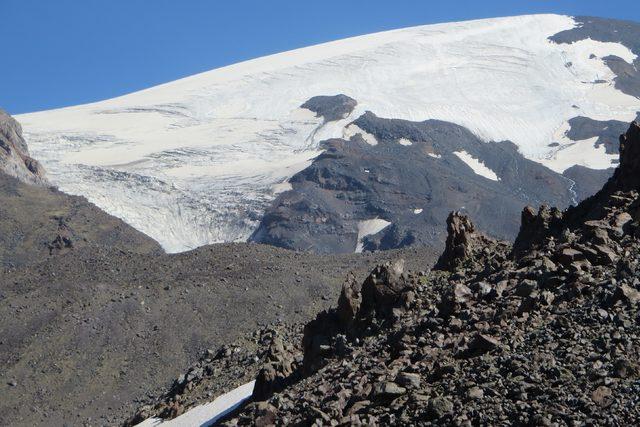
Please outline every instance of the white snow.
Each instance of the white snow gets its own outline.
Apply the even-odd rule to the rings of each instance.
[[[354,253],[361,253],[363,249],[363,239],[370,235],[374,235],[378,233],[387,227],[392,223],[385,220],[377,218],[366,220],[359,222],[357,227],[358,229],[357,245]]]
[[[410,146],[412,145],[412,141],[406,138],[400,138],[398,141],[399,144],[405,146]]]
[[[158,426],[167,427],[187,427],[196,426],[205,427],[214,425],[217,421],[237,408],[246,400],[251,397],[255,381],[252,381],[220,396],[210,403],[198,406],[171,420],[165,421],[158,418],[150,418],[137,425],[137,427],[154,427]]]
[[[436,159],[440,159],[442,156],[438,154],[432,153],[428,153],[429,156]]]
[[[355,124],[351,124],[344,128],[343,137],[345,139],[349,139],[356,135],[360,135],[364,140],[367,144],[374,146],[378,144],[378,142],[375,136],[363,130]]]
[[[413,120],[440,119],[463,125],[485,140],[512,140],[529,159],[544,162],[558,152],[548,146],[558,128],[578,114],[596,119],[630,121],[640,109],[640,100],[614,89],[613,75],[601,58],[613,54],[631,62],[636,56],[621,44],[585,40],[569,45],[552,44],[547,37],[577,25],[570,16],[535,15],[423,26],[355,37],[247,61],[102,102],[19,116],[33,155],[43,163],[52,182],[65,192],[81,195],[159,241],[167,251],[175,252],[214,242],[246,240],[254,230],[262,213],[277,194],[272,189],[305,167],[321,152],[317,143],[323,139],[360,133],[370,145],[378,141],[350,123],[368,109],[381,117]],[[349,118],[324,124],[313,112],[298,107],[313,96],[343,93],[359,101]],[[594,80],[607,80],[607,84],[594,84]],[[575,161],[567,157],[562,165]]]
[[[283,183],[278,183],[273,185],[272,188],[272,192],[275,194],[279,194],[293,189],[292,185],[288,182],[281,182]]]
[[[550,158],[545,160],[543,164],[556,172],[561,173],[573,165],[579,165],[594,169],[606,169],[618,166],[613,161],[619,159],[619,154],[607,154],[604,145],[596,148],[595,143],[598,138],[596,137],[585,140],[573,142],[571,144],[565,145]]]
[[[567,137],[567,132],[571,129],[567,122],[559,127],[554,135],[554,141],[560,144],[559,146],[554,148],[545,158],[541,160],[542,164],[559,173],[563,173],[567,169],[575,165],[579,165],[594,169],[606,169],[618,166],[613,162],[619,159],[618,154],[607,154],[604,144],[597,148],[594,146],[598,138],[596,137],[578,141],[573,141]]]
[[[417,215],[422,213],[423,211],[423,209],[419,208],[417,208],[413,210],[413,213]]]
[[[498,181],[500,180],[494,171],[489,168],[481,161],[475,158],[465,151],[457,151],[453,153],[465,163],[477,174],[491,180]]]

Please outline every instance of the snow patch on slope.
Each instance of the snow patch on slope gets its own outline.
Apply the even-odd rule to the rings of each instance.
[[[465,151],[458,151],[453,153],[461,160],[466,164],[477,174],[491,180],[496,181],[500,180],[494,171],[489,168],[481,161],[475,158]]]
[[[281,182],[283,183],[278,183],[273,185],[272,188],[272,192],[275,194],[279,194],[293,189],[292,185],[288,182]]]
[[[354,124],[349,124],[344,130],[343,137],[348,140],[357,135],[363,138],[364,141],[370,145],[375,146],[379,143],[375,137],[375,136],[365,131],[358,126]]]
[[[251,397],[255,382],[254,380],[220,396],[210,403],[198,406],[175,418],[167,421],[157,418],[150,418],[137,425],[137,427],[155,427],[159,426],[166,427],[187,427],[196,426],[205,427],[214,425],[219,420],[239,407],[245,401]]]
[[[617,167],[617,163],[613,163],[619,159],[619,154],[607,154],[604,144],[595,147],[598,137],[577,141],[570,140],[567,136],[571,126],[567,123],[561,126],[555,134],[555,140],[559,144],[549,156],[541,161],[542,164],[559,173],[562,173],[569,168],[575,165],[584,166],[593,169],[605,169]]]
[[[385,220],[377,218],[368,220],[360,221],[357,226],[358,230],[357,245],[354,253],[361,253],[363,250],[363,239],[368,236],[376,234],[388,227],[391,223]]]

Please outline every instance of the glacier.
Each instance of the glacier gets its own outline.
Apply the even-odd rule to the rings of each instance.
[[[524,156],[560,172],[575,164],[604,169],[612,166],[613,157],[598,149],[576,153],[564,139],[568,120],[578,115],[598,120],[632,121],[640,109],[640,99],[615,89],[614,75],[603,59],[612,54],[631,64],[637,56],[621,43],[600,42],[588,39],[569,44],[554,44],[548,37],[578,25],[573,17],[556,15],[532,15],[413,27],[350,38],[242,62],[102,102],[16,116],[21,121],[32,155],[44,164],[50,181],[69,194],[80,195],[158,241],[169,252],[180,252],[210,243],[246,240],[259,224],[263,212],[280,192],[287,190],[289,177],[306,168],[322,151],[319,142],[329,138],[347,138],[358,131],[351,122],[368,110],[381,117],[416,121],[438,119],[464,126],[485,141],[512,140]],[[344,94],[359,102],[349,117],[328,122],[300,106],[313,96]],[[371,145],[376,143],[372,136],[362,135]]]

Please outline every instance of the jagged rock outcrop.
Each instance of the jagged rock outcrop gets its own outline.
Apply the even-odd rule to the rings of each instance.
[[[325,311],[305,327],[303,345],[306,369],[296,382],[261,404],[274,425],[304,424],[309,425],[546,425],[638,425],[640,417],[636,396],[640,393],[640,323],[640,245],[635,226],[640,218],[640,134],[635,122],[621,140],[621,166],[599,194],[564,213],[543,206],[538,212],[525,208],[517,250],[480,236],[469,219],[455,212],[450,217],[446,251],[439,263],[444,268],[419,276],[403,270],[400,263],[379,266],[360,286],[352,279],[343,286],[337,309]],[[225,425],[250,425],[258,412],[254,404],[248,406]]]
[[[471,220],[465,215],[459,212],[452,212],[447,219],[447,237],[445,245],[445,249],[434,268],[440,270],[444,270],[452,272],[462,268],[466,268],[474,270],[486,268],[490,268],[490,264],[477,263],[478,255],[482,253],[494,255],[493,263],[504,261],[507,244],[488,237],[476,231],[475,227]]]
[[[638,190],[640,187],[640,176],[638,173],[640,170],[640,144],[636,141],[640,141],[640,126],[637,122],[633,122],[626,134],[620,136],[620,165],[616,170],[612,178],[605,187],[605,191],[621,191]]]
[[[38,161],[30,157],[27,145],[22,135],[22,129],[19,123],[4,111],[0,109],[0,172],[3,172],[26,183],[38,185],[46,185],[45,171]]]
[[[376,267],[361,285],[352,278],[343,285],[336,309],[323,312],[305,326],[303,338],[304,359],[302,368],[305,376],[318,370],[331,358],[345,353],[347,338],[356,339],[370,333],[381,324],[395,321],[401,314],[411,306],[415,299],[415,283],[411,281],[406,273],[404,260],[400,259]]]
[[[296,363],[291,349],[280,337],[276,336],[272,341],[266,356],[266,362],[259,372],[257,377],[252,396],[253,400],[260,401],[265,400],[273,395],[273,393],[281,390],[294,380],[293,375],[296,369]]]
[[[513,246],[513,254],[517,256],[520,252],[525,251],[530,248],[535,244],[541,243],[545,237],[552,233],[556,234],[561,231],[563,214],[559,209],[542,205],[537,212],[530,206],[525,207],[521,215],[521,228]]]

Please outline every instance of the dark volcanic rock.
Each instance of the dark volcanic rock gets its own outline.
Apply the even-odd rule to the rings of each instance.
[[[252,399],[259,401],[265,400],[273,395],[273,393],[280,391],[286,387],[292,380],[292,376],[296,368],[292,349],[288,348],[280,337],[274,337],[270,346],[266,357],[267,362],[259,372],[257,377],[252,396]]]
[[[304,103],[301,107],[309,110],[315,112],[318,117],[323,117],[325,122],[336,121],[348,117],[357,105],[357,101],[343,94],[332,96],[317,96],[310,99]]]
[[[575,191],[577,200],[580,201],[585,199],[597,192],[607,181],[613,174],[615,168],[603,169],[597,170],[578,165],[574,165],[563,172],[563,176],[564,176],[574,182],[573,190]]]
[[[443,270],[454,271],[486,248],[487,250],[491,244],[490,240],[484,236],[476,232],[475,227],[468,217],[458,212],[452,212],[447,219],[447,231],[448,233],[445,245],[445,249],[443,253],[436,264],[435,268]]]
[[[600,121],[585,117],[579,116],[569,120],[570,129],[565,135],[570,139],[574,141],[581,141],[597,137],[594,147],[599,147],[603,145],[607,154],[619,154],[619,147],[618,140],[620,135],[625,133],[628,128],[628,123],[616,120]],[[637,116],[640,118],[640,114]]]
[[[521,227],[513,246],[513,251],[517,256],[521,252],[530,249],[533,245],[541,243],[545,239],[552,233],[558,234],[563,228],[562,221],[563,215],[560,210],[543,205],[539,209],[537,213],[532,207],[528,206],[523,209],[521,216]]]
[[[267,401],[274,425],[526,425],[639,425],[638,391],[640,343],[640,280],[640,245],[635,225],[640,219],[640,127],[634,123],[620,140],[620,167],[599,193],[565,212],[545,207],[539,210],[525,209],[515,258],[504,255],[512,248],[493,247],[490,239],[486,239],[486,250],[480,250],[473,223],[458,214],[451,214],[446,259],[455,261],[451,272],[436,271],[417,275],[389,265],[376,268],[360,288],[351,281],[343,289],[337,309],[323,312],[305,327],[302,350],[305,361],[314,359],[313,369],[300,371],[300,377]],[[256,412],[251,404],[223,425],[252,425]],[[375,301],[375,310],[367,309],[368,301]],[[375,298],[364,291],[376,292]],[[396,298],[401,293],[410,298]]]
[[[517,214],[525,204],[538,205],[546,203],[564,208],[575,197],[570,189],[572,181],[522,156],[512,142],[483,142],[464,128],[451,123],[434,120],[422,122],[382,119],[369,112],[354,121],[359,128],[375,137],[379,144],[370,145],[357,135],[348,140],[335,139],[322,142],[326,151],[315,159],[313,164],[290,179],[293,189],[281,194],[264,216],[251,240],[292,249],[342,253],[353,252],[360,236],[364,250],[387,249],[412,245],[423,245],[440,248],[445,240],[445,221],[450,211],[461,210],[472,215],[479,228],[488,234],[500,238],[514,238],[518,229]],[[500,180],[495,181],[479,175],[454,153],[464,152],[481,161],[496,173]],[[358,229],[360,222],[376,218],[383,219],[392,223],[375,235],[361,237]]]

